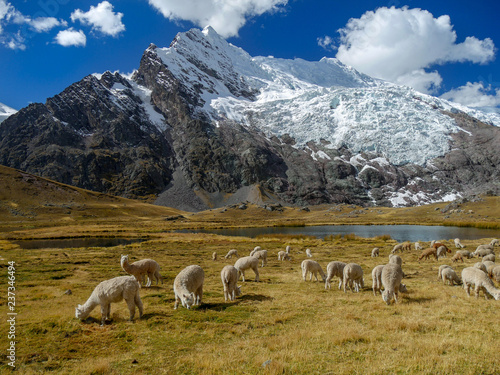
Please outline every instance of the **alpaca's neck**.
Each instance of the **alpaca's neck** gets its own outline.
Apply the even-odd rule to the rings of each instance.
[[[91,295],[89,299],[82,305],[80,309],[84,315],[83,314],[83,318],[85,318],[89,316],[92,311],[99,303],[94,296],[95,295]]]
[[[121,265],[124,270],[129,273],[130,273],[131,268],[132,268],[129,262],[128,263],[128,259],[124,259],[121,261]]]
[[[486,282],[482,284],[488,292],[493,296],[500,295],[500,289],[496,288],[492,283]]]

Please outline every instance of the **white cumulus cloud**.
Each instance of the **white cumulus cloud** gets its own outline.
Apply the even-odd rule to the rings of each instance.
[[[74,46],[86,46],[86,36],[82,30],[75,30],[72,28],[69,29],[60,31],[55,38],[56,43],[61,45],[65,47]]]
[[[246,22],[248,18],[260,15],[267,12],[280,10],[280,6],[285,6],[289,0],[185,0],[181,1],[177,0],[148,0],[150,4],[163,14],[163,16],[173,21],[182,20],[190,21],[203,28],[207,26],[212,26],[219,34],[225,38],[238,35],[238,31]]]
[[[71,19],[73,22],[80,21],[82,24],[91,26],[93,30],[96,30],[104,34],[112,36],[116,36],[121,32],[125,30],[125,26],[122,22],[123,13],[118,12],[118,13],[113,12],[113,5],[107,1],[103,1],[96,6],[91,6],[89,11],[85,12],[79,9],[75,10],[71,15]]]
[[[472,36],[467,37],[463,43],[457,43],[457,37],[448,15],[443,15],[436,18],[427,10],[418,9],[383,7],[376,10],[367,12],[358,19],[350,19],[345,27],[339,30],[341,42],[336,57],[344,63],[353,67],[368,75],[401,84],[406,84],[426,93],[432,93],[440,86],[442,79],[437,71],[429,72],[424,70],[434,65],[440,65],[453,62],[468,62],[484,64],[492,60],[495,55],[495,47],[493,41],[488,38],[480,40]]]
[[[55,27],[62,26],[66,27],[67,26],[67,22],[65,21],[59,20],[53,17],[37,17],[39,18],[31,19],[27,18],[27,22],[35,31],[40,32],[46,32],[54,28]]]
[[[442,95],[441,98],[462,104],[471,107],[496,107],[500,106],[500,89],[493,90],[490,84],[486,88],[482,82],[474,82],[476,83],[467,82],[467,84],[456,89],[454,89]]]

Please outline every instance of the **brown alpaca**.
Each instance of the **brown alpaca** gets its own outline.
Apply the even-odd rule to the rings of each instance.
[[[451,258],[452,262],[458,262],[460,259],[462,262],[463,263],[464,262],[462,254],[457,252],[458,253],[454,253],[456,254]]]
[[[425,257],[427,260],[432,255],[434,256],[436,260],[438,260],[437,253],[437,249],[432,247],[433,248],[428,248],[423,250],[419,258],[418,257],[418,261],[422,260]]]
[[[446,248],[446,252],[451,253],[451,251],[446,245],[442,243],[437,242],[435,243],[431,246],[437,250],[440,246],[444,246]]]

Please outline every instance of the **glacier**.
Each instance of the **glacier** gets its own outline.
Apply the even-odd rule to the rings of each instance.
[[[243,50],[227,42],[209,26],[202,30],[193,29],[185,33],[179,33],[168,48],[157,48],[156,52],[173,76],[185,85],[188,92],[200,99],[202,105],[193,109],[194,115],[206,117],[216,126],[223,122],[235,122],[258,129],[270,137],[287,135],[295,139],[295,147],[304,149],[308,142],[321,142],[331,148],[349,147],[353,152],[373,151],[383,156],[393,165],[412,163],[424,166],[428,161],[449,152],[450,134],[463,131],[446,112],[463,112],[481,121],[500,127],[500,115],[496,113],[487,113],[418,92],[412,88],[394,84],[367,76],[333,58],[326,58],[313,62],[297,58],[293,60],[259,56],[253,57]]]
[[[2,103],[0,103],[0,123],[2,122],[10,116],[17,112],[18,111]]]

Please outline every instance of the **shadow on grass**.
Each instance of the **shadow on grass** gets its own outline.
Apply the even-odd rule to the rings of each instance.
[[[260,302],[267,301],[271,301],[274,299],[268,296],[262,295],[250,294],[246,294],[238,298],[232,302],[210,303],[204,303],[197,308],[201,310],[206,310],[223,311],[232,306],[236,306],[242,303],[250,301],[256,301]]]

